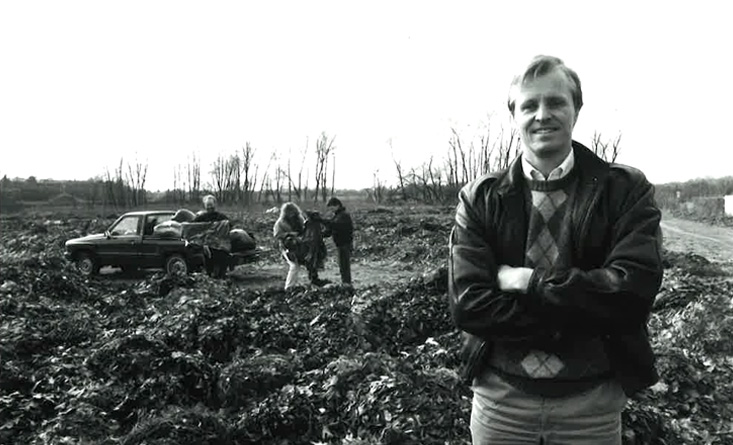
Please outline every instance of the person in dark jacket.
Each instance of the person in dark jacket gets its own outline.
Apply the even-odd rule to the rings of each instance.
[[[302,262],[306,267],[310,282],[317,286],[322,286],[330,282],[324,279],[319,278],[319,273],[324,267],[327,251],[324,239],[324,221],[319,212],[315,211],[305,211],[306,219],[302,236],[303,245]]]
[[[216,198],[212,195],[206,195],[202,200],[205,210],[198,212],[193,222],[213,222],[217,221],[228,220],[228,217],[222,213],[217,211],[216,208],[217,203]]]
[[[449,277],[449,301],[454,321],[464,334],[464,376],[474,391],[470,428],[474,444],[621,444],[621,413],[629,396],[659,380],[648,336],[647,321],[662,279],[660,212],[654,201],[654,188],[639,170],[618,164],[609,164],[571,137],[583,102],[579,76],[556,57],[538,56],[512,81],[508,104],[512,119],[520,135],[522,151],[506,171],[491,173],[472,181],[461,190],[450,240]]]
[[[205,265],[206,270],[209,275],[217,277],[223,277],[228,267],[229,256],[228,252],[207,246],[206,248]],[[216,210],[217,201],[213,195],[207,195],[202,200],[205,210],[199,211],[192,222],[196,223],[205,222],[215,222],[228,220],[227,216]]]
[[[327,228],[327,232],[333,239],[338,252],[339,269],[342,283],[351,285],[351,270],[350,265],[353,246],[353,222],[349,214],[340,200],[333,196],[327,203],[327,207],[334,212],[332,219],[324,222]]]

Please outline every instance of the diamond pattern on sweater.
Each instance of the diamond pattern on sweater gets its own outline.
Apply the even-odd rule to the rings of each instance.
[[[562,190],[558,190],[549,192],[544,192],[532,191],[532,201],[533,207],[539,211],[546,223],[547,223],[558,208],[563,204],[564,204],[568,196],[566,192]]]
[[[553,354],[549,354],[543,351],[535,350],[531,350],[526,357],[522,360],[521,365],[525,372],[532,378],[551,378],[557,376],[565,366],[558,356]]]
[[[527,250],[526,255],[530,262],[538,267],[548,268],[553,265],[559,254],[558,246],[548,228],[545,226],[535,240],[531,247]]]

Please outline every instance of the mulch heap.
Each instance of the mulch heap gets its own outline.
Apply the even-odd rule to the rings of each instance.
[[[340,286],[252,291],[198,274],[177,280],[154,274],[134,283],[82,277],[62,259],[59,242],[23,251],[19,242],[2,254],[0,293],[0,443],[246,444],[305,443],[468,443],[468,392],[454,371],[459,340],[448,317],[444,270],[394,287],[388,292],[376,287],[356,290]]]
[[[133,283],[81,277],[61,259],[58,229],[33,229],[4,239],[0,255],[0,290],[0,443],[39,444],[93,443],[98,444],[469,444],[470,392],[457,375],[460,339],[449,317],[446,294],[447,274],[444,267],[406,282],[352,289],[340,287],[252,290],[197,274],[178,280],[155,274]],[[624,444],[733,444],[733,360],[733,287],[724,270],[700,257],[667,253],[667,274],[649,325],[662,381],[632,400],[624,414]],[[445,225],[425,223],[420,230],[374,227],[395,237],[443,238]]]

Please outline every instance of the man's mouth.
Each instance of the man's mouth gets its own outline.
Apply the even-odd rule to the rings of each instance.
[[[554,127],[542,127],[544,128],[540,128],[533,130],[533,133],[538,134],[548,134],[556,131],[558,129]]]

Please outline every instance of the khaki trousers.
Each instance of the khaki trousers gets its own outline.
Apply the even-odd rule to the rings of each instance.
[[[558,398],[544,398],[525,393],[513,387],[494,373],[487,373],[474,381],[473,389],[474,393],[470,426],[473,445],[582,445],[621,445],[621,413],[628,400],[619,383],[615,381],[608,381],[588,391],[573,396]]]

